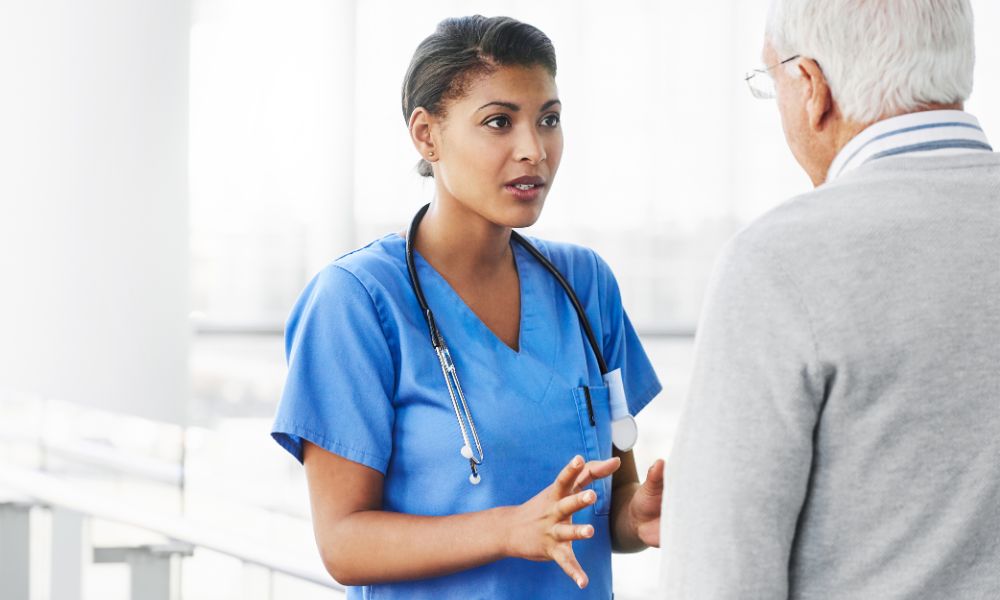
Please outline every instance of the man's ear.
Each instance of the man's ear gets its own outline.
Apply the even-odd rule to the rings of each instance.
[[[439,157],[437,149],[432,134],[433,116],[423,107],[417,107],[411,114],[409,121],[409,131],[412,142],[425,161],[432,162],[436,162]]]
[[[833,115],[834,103],[825,75],[817,62],[808,58],[803,58],[798,61],[798,67],[800,71],[800,76],[804,78],[807,84],[805,93],[807,94],[806,103],[806,109],[810,126],[813,130],[821,131],[825,128],[829,118]]]

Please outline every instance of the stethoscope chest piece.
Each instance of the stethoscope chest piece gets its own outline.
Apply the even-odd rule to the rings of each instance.
[[[617,449],[624,452],[630,451],[634,446],[637,440],[638,434],[637,424],[631,414],[619,419],[613,420],[611,424],[612,434],[612,442]]]

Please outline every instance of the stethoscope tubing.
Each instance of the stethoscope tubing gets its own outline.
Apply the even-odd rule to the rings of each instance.
[[[572,287],[555,265],[525,238],[515,231],[511,231],[511,238],[523,247],[537,260],[543,265],[562,287],[573,306],[590,345],[602,375],[607,373],[608,369],[601,350],[582,304]]]

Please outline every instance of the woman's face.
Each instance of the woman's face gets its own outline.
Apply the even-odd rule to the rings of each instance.
[[[539,217],[546,197],[559,165],[563,146],[563,136],[560,123],[561,108],[554,79],[544,67],[501,67],[491,73],[477,77],[466,84],[465,95],[447,102],[444,117],[435,120],[430,130],[438,159],[434,166],[439,199],[456,201],[465,208],[494,224],[507,227],[524,227],[533,224]]]

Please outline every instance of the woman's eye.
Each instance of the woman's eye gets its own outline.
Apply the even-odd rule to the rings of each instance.
[[[548,127],[555,127],[559,125],[560,121],[560,116],[557,114],[550,114],[543,117],[541,122],[543,126]]]
[[[491,118],[485,122],[485,125],[491,128],[498,129],[509,127],[511,124],[511,120],[507,117],[502,115]]]

